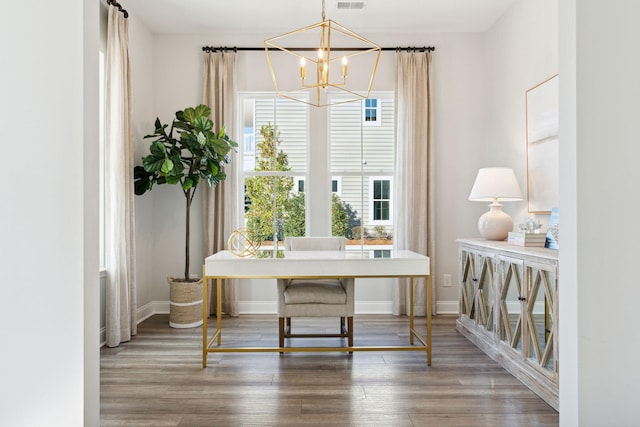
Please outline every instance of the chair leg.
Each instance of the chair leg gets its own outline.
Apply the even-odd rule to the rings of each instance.
[[[345,327],[345,317],[340,317],[340,332],[343,337],[346,336],[347,336],[347,331]]]
[[[284,347],[284,336],[285,330],[284,332],[285,326],[285,319],[281,317],[279,317],[279,345],[280,347]],[[284,352],[280,352],[281,355]]]
[[[291,319],[292,318],[288,317],[286,319],[286,326],[284,331],[284,335],[285,337],[289,337],[291,334]]]

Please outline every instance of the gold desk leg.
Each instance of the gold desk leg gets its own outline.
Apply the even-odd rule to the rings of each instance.
[[[431,366],[432,358],[432,307],[431,303],[432,299],[432,279],[430,273],[426,278],[427,286],[426,309],[427,331],[427,358],[428,366]]]
[[[216,280],[216,288],[217,298],[216,303],[217,325],[217,330],[221,332],[221,308],[222,304],[221,303],[221,292],[222,294],[221,286],[222,280],[219,276]],[[217,343],[219,345],[221,345],[221,333],[218,334]]]
[[[410,344],[413,345],[414,343],[414,336],[413,331],[415,330],[414,327],[414,279],[412,276],[410,279],[410,285],[409,289],[410,295]]]
[[[202,341],[203,339],[202,348],[202,365],[204,369],[207,365],[207,358],[208,354],[207,349],[207,304],[206,305],[207,297],[207,292],[208,280],[205,274],[205,267],[203,264],[203,292],[202,315],[203,319],[202,332]]]

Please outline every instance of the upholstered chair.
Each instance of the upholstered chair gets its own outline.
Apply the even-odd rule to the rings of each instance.
[[[284,338],[306,337],[347,337],[349,347],[353,346],[354,285],[354,278],[329,279],[278,279],[277,287],[278,298],[279,338],[280,347],[284,347]],[[285,251],[312,251],[316,250],[329,251],[345,251],[345,237],[286,237],[285,242]],[[340,317],[340,332],[336,334],[291,334],[291,317]]]

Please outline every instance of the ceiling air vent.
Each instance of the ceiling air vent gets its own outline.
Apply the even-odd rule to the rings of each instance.
[[[366,1],[338,1],[337,4],[337,9],[342,10],[360,10],[364,9],[366,5]]]

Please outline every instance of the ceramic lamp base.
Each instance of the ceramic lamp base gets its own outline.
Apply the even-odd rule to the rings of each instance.
[[[480,217],[478,223],[478,229],[482,237],[488,240],[504,240],[508,237],[508,233],[513,230],[514,223],[512,219],[509,215],[502,211],[502,205],[495,202],[489,205],[491,209]]]

